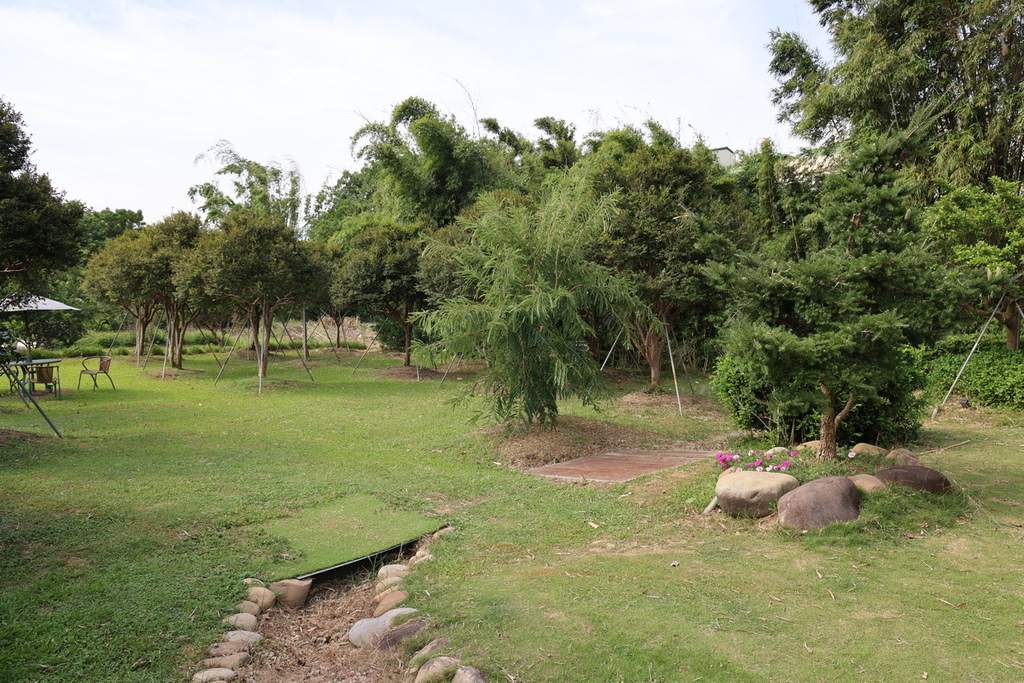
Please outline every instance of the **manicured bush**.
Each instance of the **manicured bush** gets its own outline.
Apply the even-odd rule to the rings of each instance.
[[[906,346],[902,351],[902,361],[887,383],[875,395],[862,398],[839,427],[837,438],[840,443],[902,443],[913,439],[918,435],[926,402],[920,394],[927,380],[920,352]],[[775,439],[789,443],[796,443],[817,438],[821,415],[816,406],[789,401],[784,404],[772,398],[776,388],[744,373],[740,364],[728,355],[719,358],[712,380],[712,386],[721,397],[738,427],[766,432]]]

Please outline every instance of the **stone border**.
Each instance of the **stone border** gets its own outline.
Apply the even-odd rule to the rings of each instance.
[[[192,676],[191,683],[227,683],[238,677],[238,670],[251,662],[250,649],[264,639],[258,631],[259,616],[278,603],[295,609],[305,604],[313,579],[303,579],[288,579],[265,585],[259,579],[245,579],[249,589],[246,599],[236,606],[237,612],[223,619],[223,623],[232,629],[208,649],[209,657],[202,661],[203,668]],[[414,608],[399,606],[410,596],[403,588],[405,579],[419,563],[434,558],[426,548],[437,536],[452,529],[446,527],[426,537],[413,557],[405,564],[390,564],[378,569],[374,601],[376,605],[372,618],[358,620],[348,631],[348,641],[356,648],[391,648],[416,635],[427,626],[427,620],[411,619],[395,626],[394,621],[420,612]],[[474,667],[462,665],[458,658],[439,654],[448,642],[446,637],[436,639],[413,655],[405,672],[411,683],[487,683],[484,674]]]

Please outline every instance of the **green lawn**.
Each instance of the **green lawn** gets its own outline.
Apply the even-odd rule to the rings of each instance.
[[[522,681],[909,681],[1024,681],[1024,594],[1020,558],[1023,493],[1019,457],[1024,441],[1014,416],[995,416],[984,425],[954,413],[929,425],[919,450],[970,442],[924,458],[962,484],[977,506],[968,517],[936,526],[916,522],[912,532],[843,534],[785,534],[767,524],[698,515],[714,488],[711,466],[698,465],[615,486],[555,484],[498,464],[491,440],[466,423],[472,407],[453,407],[446,401],[470,378],[417,382],[386,379],[378,370],[398,361],[372,357],[353,375],[354,355],[342,354],[343,366],[328,354],[312,362],[313,383],[295,360],[275,363],[263,395],[256,395],[252,364],[234,360],[215,388],[216,365],[211,357],[188,358],[186,373],[161,380],[159,366],[142,373],[127,358],[114,361],[116,389],[84,390],[43,404],[67,438],[0,444],[0,681],[181,681],[191,674],[204,649],[223,630],[218,621],[242,595],[241,579],[266,570],[296,551],[259,525],[355,496],[372,496],[396,511],[418,513],[455,527],[432,548],[436,558],[410,578],[417,604],[467,661],[488,670],[492,681],[510,674]],[[610,408],[597,418],[689,439],[730,430],[718,418]],[[13,397],[0,398],[0,427],[47,434],[45,422]],[[75,362],[66,361],[64,383],[73,387]]]

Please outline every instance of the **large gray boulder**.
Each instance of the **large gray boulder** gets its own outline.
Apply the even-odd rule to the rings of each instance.
[[[854,521],[859,515],[859,493],[855,484],[848,477],[832,476],[814,480],[796,488],[782,496],[778,502],[779,520],[782,525],[805,530],[822,528],[833,522]]]
[[[934,493],[946,493],[952,489],[952,484],[943,474],[933,469],[916,465],[898,465],[878,472],[876,476],[879,480],[889,483],[899,483],[923,491]]]
[[[719,507],[727,514],[734,517],[764,517],[771,513],[772,507],[783,495],[799,486],[798,480],[793,476],[779,472],[763,472],[730,469],[721,474],[716,485],[716,494]]]

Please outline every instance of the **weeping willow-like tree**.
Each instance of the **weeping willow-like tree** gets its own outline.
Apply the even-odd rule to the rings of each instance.
[[[588,321],[594,315],[621,323],[631,313],[642,308],[629,283],[585,257],[586,248],[603,228],[614,206],[610,197],[596,199],[582,180],[565,176],[537,203],[509,200],[508,196],[484,195],[472,217],[463,219],[473,236],[455,255],[471,294],[453,299],[423,317],[425,329],[449,353],[487,359],[483,381],[474,388],[485,399],[485,412],[500,423],[554,427],[558,413],[558,401],[574,397],[591,406],[601,395],[602,384],[599,365],[588,351],[586,340],[593,331]]]

